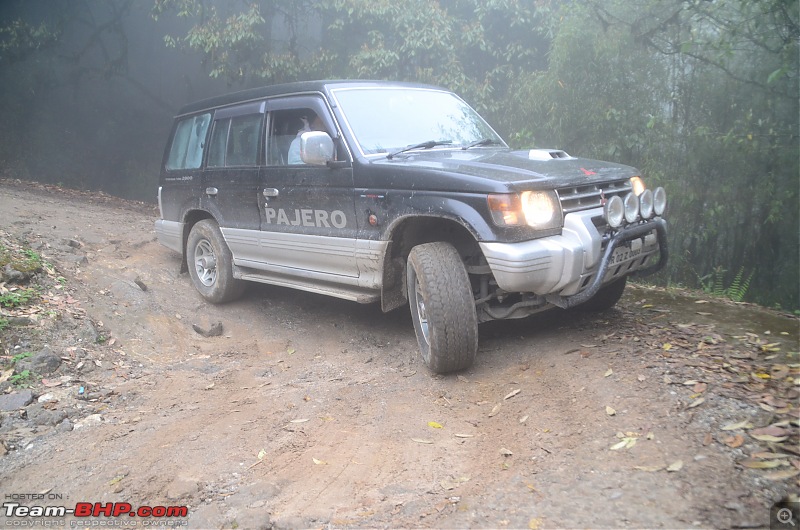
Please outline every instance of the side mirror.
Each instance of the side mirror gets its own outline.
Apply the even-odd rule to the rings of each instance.
[[[333,141],[327,133],[318,131],[303,132],[300,137],[300,156],[303,163],[318,166],[325,166],[330,161],[334,161],[334,146]]]

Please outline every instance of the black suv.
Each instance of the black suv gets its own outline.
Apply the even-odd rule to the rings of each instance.
[[[579,305],[599,310],[616,304],[630,275],[656,272],[667,260],[665,209],[667,200],[663,188],[647,189],[636,168],[568,156],[564,151],[547,149],[511,150],[497,133],[457,95],[438,87],[406,83],[358,81],[317,81],[272,86],[230,94],[187,105],[178,114],[165,152],[158,196],[161,218],[155,224],[160,243],[180,253],[196,289],[208,302],[223,303],[241,296],[248,280],[296,288],[364,303],[380,302],[384,312],[409,303],[422,356],[430,370],[446,373],[471,366],[477,352],[479,322],[524,317],[554,306],[568,308]]]

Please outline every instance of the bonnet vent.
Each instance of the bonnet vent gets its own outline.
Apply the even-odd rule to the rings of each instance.
[[[554,159],[572,159],[572,157],[562,150],[548,149],[531,149],[528,153],[528,158],[532,160],[537,160],[542,161]]]

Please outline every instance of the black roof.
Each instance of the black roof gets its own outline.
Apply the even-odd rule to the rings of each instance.
[[[188,104],[181,108],[178,115],[182,115],[219,107],[276,96],[312,92],[328,93],[329,89],[345,87],[369,87],[388,86],[441,89],[441,87],[417,83],[369,80],[317,80],[315,81],[304,81],[272,85],[243,90],[212,97]]]

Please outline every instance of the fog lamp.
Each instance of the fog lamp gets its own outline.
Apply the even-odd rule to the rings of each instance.
[[[604,207],[604,215],[607,222],[612,228],[617,228],[621,226],[624,218],[624,206],[623,201],[620,197],[615,195],[608,199]]]
[[[625,220],[629,223],[633,223],[637,220],[639,213],[639,201],[637,197],[634,193],[628,193],[624,199],[624,214]]]
[[[663,187],[657,187],[654,192],[654,197],[653,204],[655,215],[660,216],[664,213],[667,203],[666,193]]]
[[[640,212],[643,219],[648,219],[653,216],[654,204],[654,199],[653,192],[648,189],[643,191],[639,197],[640,207]]]

